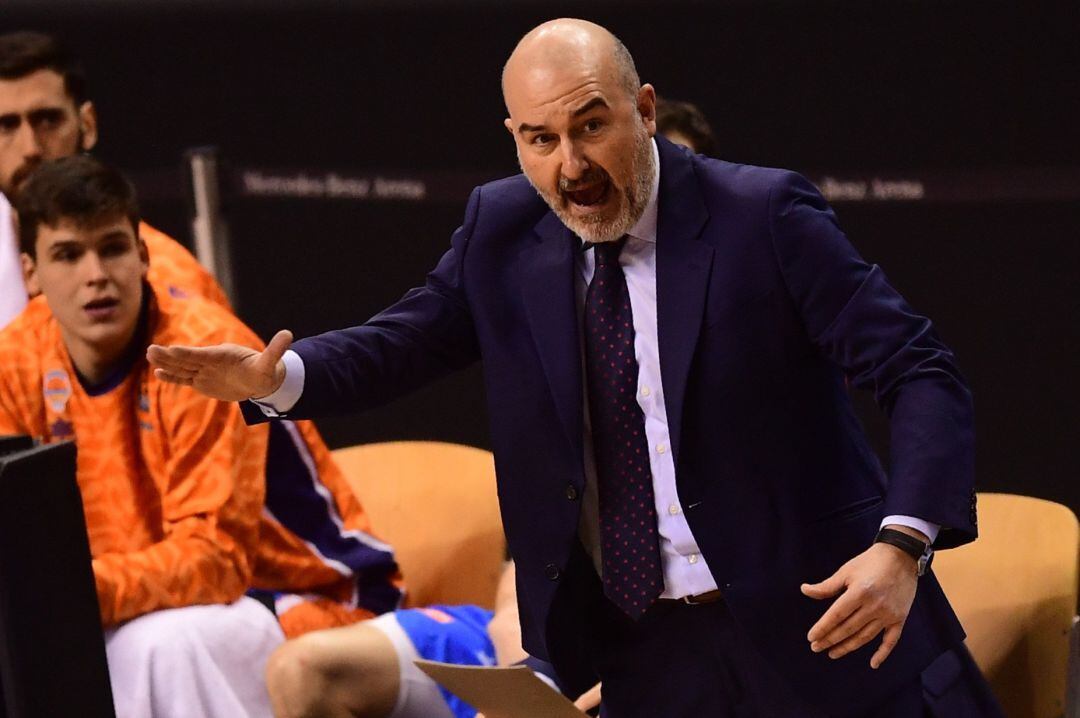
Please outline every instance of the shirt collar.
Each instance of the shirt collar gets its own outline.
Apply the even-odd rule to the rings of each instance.
[[[644,212],[635,225],[626,234],[639,240],[652,243],[656,243],[657,233],[658,203],[658,195],[660,175],[660,166],[658,149],[654,138],[650,139],[651,149],[653,157],[655,170],[648,200]],[[582,241],[583,247],[588,243],[583,240]]]

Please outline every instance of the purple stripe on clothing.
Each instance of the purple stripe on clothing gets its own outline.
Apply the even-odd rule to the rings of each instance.
[[[398,569],[390,546],[362,532],[345,529],[331,493],[319,480],[316,467],[304,441],[291,421],[271,422],[266,473],[266,507],[276,520],[299,537],[327,563],[345,576],[352,576],[356,583],[357,605],[378,614],[398,608],[403,593],[390,581]]]

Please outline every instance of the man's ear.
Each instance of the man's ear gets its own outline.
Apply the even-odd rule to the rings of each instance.
[[[514,136],[514,131],[512,122],[510,117],[504,118],[504,126],[511,135]]]
[[[145,242],[140,235],[136,234],[136,245],[140,260],[143,266],[142,276],[145,278],[149,267],[149,254],[147,246]]]
[[[91,101],[85,101],[78,109],[78,117],[80,128],[80,135],[81,141],[79,150],[85,152],[90,151],[96,144],[98,140],[98,126],[96,113],[96,109]]]
[[[645,83],[639,90],[637,96],[637,109],[648,131],[650,136],[655,136],[656,130],[656,94],[655,90],[651,84]]]
[[[38,281],[36,269],[36,263],[32,257],[26,253],[21,253],[20,257],[22,266],[23,277],[27,290],[28,296],[32,298],[41,293],[40,283]]]

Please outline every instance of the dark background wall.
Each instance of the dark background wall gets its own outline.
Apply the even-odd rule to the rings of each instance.
[[[600,21],[621,36],[636,57],[643,78],[668,96],[696,101],[715,124],[725,160],[796,168],[812,176],[946,177],[920,201],[835,203],[855,246],[884,269],[916,308],[930,315],[957,354],[976,391],[980,489],[1028,493],[1080,506],[1077,468],[1080,220],[1080,79],[1080,5],[1071,3],[901,2],[708,2],[544,4],[534,2],[290,3],[212,2],[6,2],[0,8],[0,30],[35,28],[59,33],[84,56],[104,131],[98,154],[131,171],[140,183],[148,220],[184,240],[190,237],[180,161],[184,148],[213,143],[230,165],[226,213],[233,233],[239,311],[264,337],[285,326],[302,335],[361,321],[416,283],[444,250],[472,183],[516,171],[511,141],[501,128],[503,112],[498,86],[500,66],[520,35],[540,20],[567,14]],[[377,411],[321,422],[332,445],[390,438],[437,438],[486,446],[487,430],[479,372],[475,368]],[[236,178],[251,167],[282,173],[337,173],[427,178],[429,194],[415,201],[264,197],[245,193]],[[856,400],[878,447],[888,451],[883,421],[864,396]]]

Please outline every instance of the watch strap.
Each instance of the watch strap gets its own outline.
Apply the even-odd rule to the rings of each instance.
[[[898,530],[886,528],[881,528],[875,538],[873,543],[886,543],[902,550],[917,561],[923,558],[928,552],[930,548],[929,544]]]

